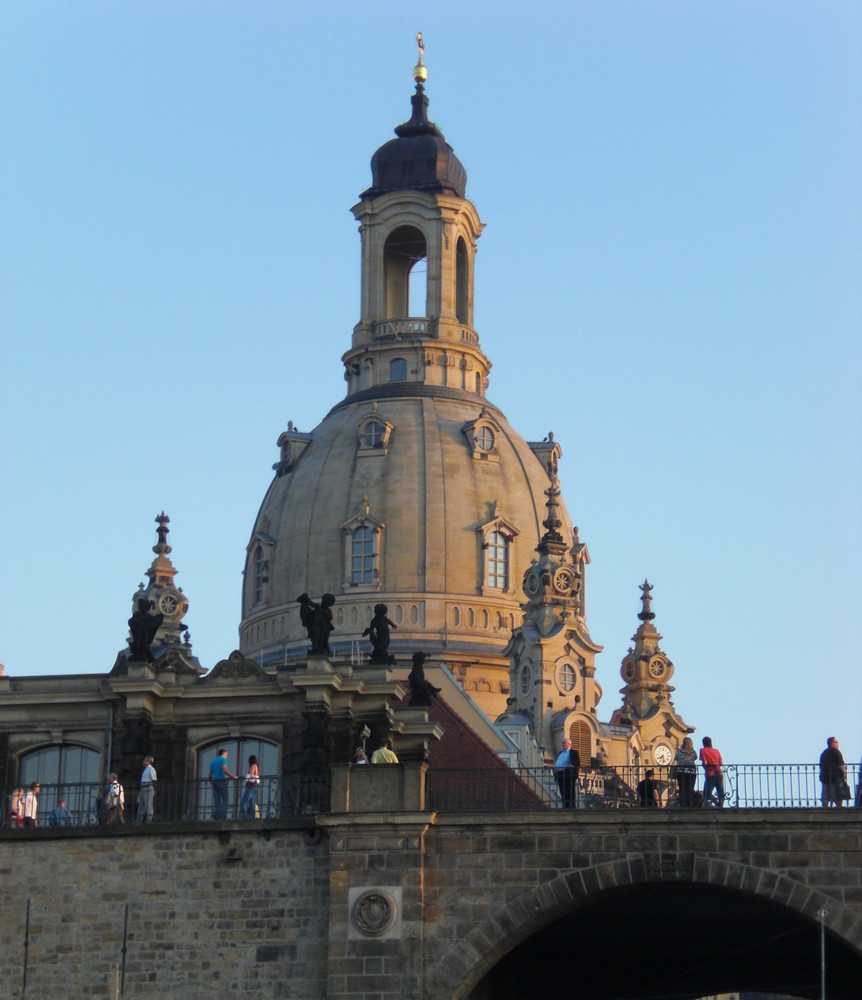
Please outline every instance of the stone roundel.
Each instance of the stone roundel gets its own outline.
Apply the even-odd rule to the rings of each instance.
[[[352,917],[355,925],[363,933],[369,936],[375,937],[383,935],[394,923],[396,916],[396,902],[392,896],[381,890],[371,890],[364,893],[356,899],[353,909]]]

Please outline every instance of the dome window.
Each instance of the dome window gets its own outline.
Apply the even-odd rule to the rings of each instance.
[[[342,527],[344,542],[344,589],[372,591],[380,590],[381,576],[380,570],[382,537],[384,525],[370,516],[368,501],[365,497],[361,512]]]
[[[471,450],[474,460],[481,461],[499,462],[499,453],[498,446],[500,427],[489,415],[487,411],[483,406],[476,420],[468,422],[462,426],[462,431]]]
[[[389,379],[391,382],[398,381],[407,381],[407,361],[403,358],[395,358],[390,361],[389,372]]]
[[[269,571],[274,545],[274,539],[258,529],[250,542],[247,550],[245,592],[245,599],[251,608],[266,603],[269,598]]]
[[[510,575],[512,542],[518,533],[517,529],[497,513],[497,502],[490,503],[492,518],[476,530],[480,543],[480,555],[482,562],[481,587],[483,595],[492,592],[510,593]]]
[[[508,590],[509,574],[509,539],[500,531],[492,531],[488,541],[486,582],[489,587],[502,590]]]
[[[373,411],[364,415],[358,422],[358,456],[385,456],[388,450],[388,446],[393,425],[376,412],[376,403]]]

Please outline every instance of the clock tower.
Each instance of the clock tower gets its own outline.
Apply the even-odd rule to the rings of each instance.
[[[547,490],[545,531],[536,549],[538,555],[524,574],[522,588],[526,598],[523,624],[515,630],[506,651],[510,658],[510,696],[507,711],[497,722],[525,723],[547,761],[554,759],[564,736],[571,737],[585,767],[595,755],[600,728],[596,710],[602,693],[595,679],[595,656],[603,648],[592,641],[586,623],[585,576],[590,556],[575,527],[571,543],[560,533],[563,525],[559,510],[560,491],[555,468],[562,451],[550,436],[547,456],[550,484]]]
[[[674,672],[674,665],[658,644],[662,638],[653,624],[655,615],[652,609],[652,587],[647,580],[640,587],[642,594],[642,609],[638,616],[640,624],[633,638],[634,646],[630,647],[621,664],[621,674],[626,686],[621,691],[624,705],[613,714],[611,725],[636,727],[640,736],[642,762],[665,767],[671,764],[676,750],[684,737],[693,730],[677,714],[671,699],[674,688],[669,682]]]

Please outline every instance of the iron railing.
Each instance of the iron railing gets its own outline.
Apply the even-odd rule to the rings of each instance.
[[[426,797],[429,808],[441,812],[500,812],[518,809],[563,809],[561,790],[551,767],[538,768],[514,768],[506,772],[467,769],[429,770]],[[673,767],[628,765],[582,769],[573,792],[574,808],[591,810],[646,808],[656,800],[659,809],[681,809],[680,782]],[[818,764],[780,765],[723,765],[724,808],[813,808],[822,806]],[[851,796],[844,806],[860,805],[860,768],[856,765],[847,765],[847,781]],[[704,775],[699,767],[695,777],[692,807],[704,806]],[[711,793],[707,808],[718,808],[717,793]],[[652,771],[653,786],[646,786],[647,771]]]
[[[214,799],[213,786],[208,779],[182,783],[158,782],[155,789],[153,823],[223,820],[256,822],[262,820],[306,817],[330,812],[330,783],[326,777],[296,776],[263,776],[252,801],[246,798],[246,781],[228,781],[223,811]],[[426,773],[426,807],[441,813],[533,811],[563,809],[561,789],[552,768],[432,769]],[[621,810],[646,807],[644,803],[656,799],[658,809],[682,809],[679,780],[671,767],[630,766],[583,768],[571,793],[573,808],[587,810]],[[822,806],[818,766],[814,764],[782,765],[745,764],[724,766],[724,808],[813,808]],[[38,826],[47,827],[60,800],[65,800],[69,818],[58,825],[79,827],[110,822],[104,783],[84,783],[42,784],[38,796]],[[844,806],[862,805],[862,774],[858,765],[847,765],[847,781],[852,798]],[[125,788],[124,823],[138,822],[139,786]],[[17,826],[10,815],[13,788],[2,792],[2,828]],[[693,807],[703,806],[704,780],[701,768],[695,776]],[[649,769],[654,786],[643,786]],[[718,807],[714,797],[707,807]]]
[[[180,783],[158,782],[155,787],[152,823],[206,821],[213,819],[259,821],[263,819],[296,818],[330,812],[330,786],[328,778],[294,775],[289,776],[262,776],[252,800],[245,798],[247,790],[245,780],[227,782],[223,813],[217,809],[212,783],[207,779]],[[53,825],[78,827],[98,824],[138,822],[139,786],[124,789],[124,804],[122,819],[116,813],[112,819],[107,797],[107,785],[99,783],[40,784],[37,818],[38,827]],[[11,813],[13,796],[18,789],[6,789],[2,797],[3,829],[18,827]],[[61,800],[66,802],[67,816],[58,816],[55,810]]]

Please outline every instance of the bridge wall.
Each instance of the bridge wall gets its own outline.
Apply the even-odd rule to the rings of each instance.
[[[108,997],[112,967],[121,967],[126,929],[125,992],[138,997],[180,996],[192,1000],[232,995],[267,998],[434,1000],[465,996],[500,957],[545,926],[609,889],[657,880],[683,880],[725,887],[772,900],[816,922],[819,908],[828,909],[827,929],[862,955],[862,829],[858,811],[769,811],[759,812],[562,813],[438,816],[425,812],[327,816],[305,830],[287,821],[268,824],[192,824],[170,827],[0,833],[0,862],[4,907],[0,930],[0,959],[7,995],[21,997],[26,962],[27,995]]]

